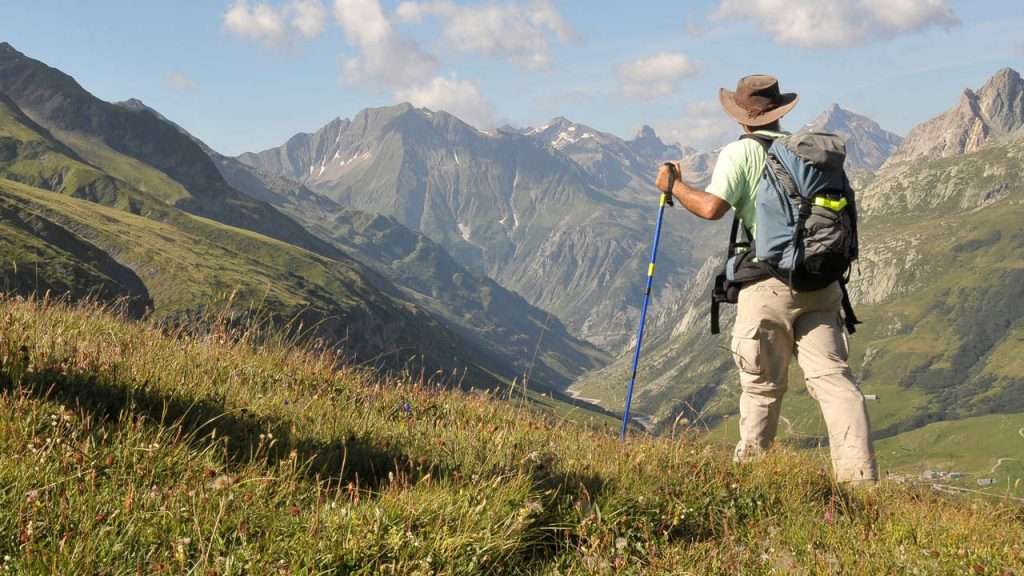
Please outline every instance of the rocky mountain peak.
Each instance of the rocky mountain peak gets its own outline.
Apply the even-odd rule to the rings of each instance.
[[[999,133],[1009,133],[1017,130],[1024,126],[1024,81],[1016,70],[1005,68],[995,74],[977,93],[978,103],[981,112],[993,130]]]
[[[138,98],[130,98],[126,100],[114,103],[123,108],[135,110],[147,110],[151,108]]]
[[[643,125],[634,136],[633,141],[651,141],[656,140],[661,142],[654,129],[648,125]]]
[[[1024,128],[1024,81],[1016,70],[1005,68],[997,72],[977,91],[968,88],[963,91],[957,104],[944,113],[915,127],[909,134],[901,147],[886,164],[886,168],[916,160],[954,156],[973,152],[993,141],[1004,140]]]
[[[1005,67],[996,72],[986,83],[979,92],[984,93],[991,91],[999,91],[1009,89],[1015,86],[1019,87],[1022,81],[1021,74],[1014,69],[1009,67]]]
[[[847,150],[847,168],[852,170],[871,171],[877,170],[899,146],[902,138],[881,128],[874,120],[841,107],[838,103],[834,103],[811,122],[800,130],[806,132],[827,132],[837,134],[845,138]]]
[[[832,103],[821,115],[822,118],[830,121],[843,121],[850,117],[851,113],[843,108],[837,103]]]
[[[638,131],[633,139],[627,143],[635,154],[649,164],[655,164],[659,162],[671,160],[678,160],[687,154],[687,150],[683,150],[677,145],[666,144],[649,125],[644,125]]]

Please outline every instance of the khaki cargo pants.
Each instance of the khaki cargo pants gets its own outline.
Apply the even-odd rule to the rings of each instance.
[[[778,429],[783,396],[787,388],[790,362],[794,354],[803,371],[809,393],[819,403],[828,431],[832,463],[837,482],[875,481],[878,477],[864,398],[847,363],[848,347],[844,325],[840,315],[842,296],[838,284],[816,292],[795,292],[775,278],[745,286],[740,293],[732,344],[733,357],[739,368],[742,392],[740,402],[740,441],[736,448],[735,459],[741,462],[756,458],[772,445]]]

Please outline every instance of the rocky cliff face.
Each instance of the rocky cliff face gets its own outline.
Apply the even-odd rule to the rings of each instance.
[[[1010,68],[1005,68],[997,73],[977,92],[967,88],[962,94],[956,106],[939,116],[914,128],[900,147],[885,164],[885,169],[891,169],[916,160],[942,158],[970,153],[978,150],[990,142],[1003,140],[1016,134],[1024,124],[1024,82],[1018,72]]]

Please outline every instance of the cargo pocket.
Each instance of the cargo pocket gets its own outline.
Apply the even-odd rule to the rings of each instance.
[[[738,368],[743,372],[753,375],[761,375],[763,371],[762,352],[762,345],[759,332],[759,323],[739,324],[734,327],[732,341],[732,356]]]

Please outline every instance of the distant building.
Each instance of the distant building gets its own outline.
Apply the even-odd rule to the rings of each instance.
[[[996,480],[991,478],[979,478],[977,481],[977,485],[980,487],[986,487],[991,486],[996,484]]]
[[[964,474],[960,472],[950,472],[947,477],[951,480],[956,480],[964,478]]]

